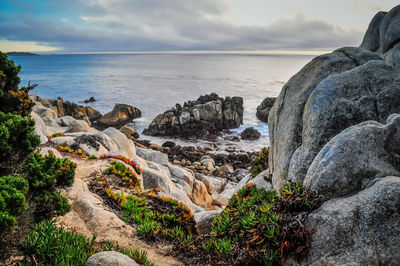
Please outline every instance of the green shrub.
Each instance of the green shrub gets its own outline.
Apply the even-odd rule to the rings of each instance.
[[[257,176],[260,173],[267,169],[268,169],[268,162],[269,152],[269,148],[264,147],[259,153],[260,154],[253,159],[254,165],[251,170],[251,177],[253,178]]]
[[[21,66],[15,66],[14,62],[8,59],[6,54],[0,52],[0,112],[11,113],[23,116],[27,116],[29,115],[34,104],[29,97],[29,91],[36,87],[38,85],[30,85],[29,83],[27,87],[18,88],[20,81],[18,74],[20,70]]]
[[[95,239],[95,236],[90,240],[81,235],[76,234],[65,230],[61,228],[56,228],[54,221],[44,221],[36,225],[34,229],[30,231],[23,244],[23,250],[27,257],[28,258],[35,258],[36,263],[40,265],[84,265],[87,260],[94,252],[93,244]]]
[[[0,179],[0,235],[1,235],[10,230],[16,223],[16,219],[13,215],[18,215],[22,210],[26,208],[25,194],[27,193],[28,189],[28,183],[25,179],[21,178],[17,175],[1,176]]]
[[[18,115],[7,113],[0,112],[0,167],[4,169],[9,169],[16,166],[16,164],[24,159],[28,155],[40,144],[40,140],[38,136],[33,133],[34,129],[34,121],[28,118],[24,118]]]
[[[36,204],[35,215],[40,218],[46,218],[58,215],[63,215],[70,210],[70,207],[67,200],[58,193],[56,192],[56,188],[61,187],[71,186],[73,182],[75,173],[76,164],[67,159],[60,159],[51,154],[44,156],[38,153],[35,153],[27,159],[26,166],[30,188],[30,191],[33,195],[33,200]]]

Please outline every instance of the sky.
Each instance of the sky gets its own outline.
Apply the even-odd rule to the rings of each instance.
[[[19,51],[66,53],[186,51],[326,51],[345,46],[359,46],[371,19],[379,11],[388,11],[399,3],[391,0],[215,0],[41,0],[0,0],[0,52]]]

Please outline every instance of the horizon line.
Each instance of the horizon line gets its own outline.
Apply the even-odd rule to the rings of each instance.
[[[319,55],[332,52],[333,50],[186,50],[164,51],[124,51],[106,52],[108,51],[100,52],[59,52],[59,53],[51,51],[47,52],[42,51],[40,52],[36,52],[37,54],[48,55],[61,55],[98,54],[243,54],[266,55]],[[34,51],[30,53],[35,53]]]

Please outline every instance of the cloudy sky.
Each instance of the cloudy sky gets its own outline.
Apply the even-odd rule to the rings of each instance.
[[[328,50],[342,46],[358,46],[369,23],[375,13],[381,10],[387,11],[398,4],[398,0],[232,0],[59,0],[0,0],[0,51],[50,51],[59,53],[80,52],[123,52],[146,51],[219,51],[248,50],[253,51],[266,50]]]

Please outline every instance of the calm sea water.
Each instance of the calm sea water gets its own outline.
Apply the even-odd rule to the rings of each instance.
[[[22,66],[21,75],[21,85],[25,85],[30,81],[40,85],[32,92],[47,98],[55,98],[60,95],[66,100],[81,103],[93,95],[97,101],[89,104],[103,113],[110,111],[116,103],[125,103],[142,109],[143,117],[134,123],[134,127],[141,132],[157,114],[161,113],[178,103],[196,99],[201,95],[213,92],[217,93],[221,96],[240,96],[244,98],[244,125],[234,132],[239,133],[247,127],[252,126],[258,129],[262,134],[262,138],[254,142],[240,142],[239,146],[247,150],[258,149],[263,146],[269,146],[267,124],[261,122],[255,116],[256,108],[266,96],[277,96],[285,82],[312,58],[311,56],[287,55],[218,54],[92,54],[88,55],[62,55],[16,56],[10,58]],[[160,144],[163,140],[151,138]]]

